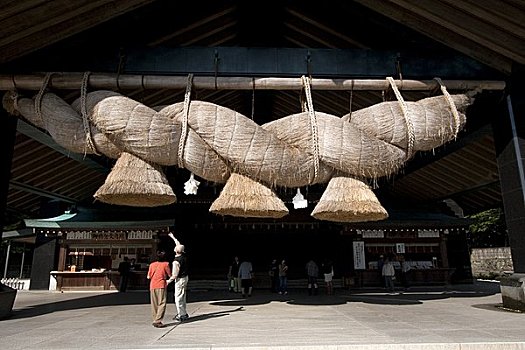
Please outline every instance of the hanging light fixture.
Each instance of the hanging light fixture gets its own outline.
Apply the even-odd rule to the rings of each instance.
[[[307,207],[308,203],[308,202],[301,193],[299,188],[297,188],[297,192],[295,196],[294,196],[292,200],[294,207],[294,209],[305,208]]]
[[[195,179],[193,173],[191,173],[190,178],[184,185],[184,193],[187,195],[191,194],[196,195],[197,193],[198,187],[200,183],[200,182]]]

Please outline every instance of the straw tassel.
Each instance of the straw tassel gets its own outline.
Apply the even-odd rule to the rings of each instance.
[[[376,221],[388,218],[388,213],[382,206],[373,192],[368,185],[354,178],[340,176],[332,178],[329,182],[327,188],[321,197],[318,203],[311,214],[315,219],[342,222],[355,222]]]
[[[155,164],[149,163],[129,153],[123,152],[112,169],[105,182],[94,194],[95,199],[105,203],[119,205],[142,207],[154,207],[166,205],[176,202],[176,196],[168,183],[167,179],[159,166]]]
[[[280,218],[288,214],[288,210],[285,205],[270,188],[241,174],[232,173],[225,185],[218,198],[212,204],[209,211],[220,215],[228,215],[242,217],[251,217]]]

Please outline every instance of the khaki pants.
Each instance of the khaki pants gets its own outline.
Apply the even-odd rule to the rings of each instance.
[[[177,314],[180,316],[184,316],[187,315],[186,306],[186,293],[188,281],[188,276],[184,277],[175,279],[175,291],[174,296]]]
[[[234,283],[234,292],[239,292],[241,291],[240,284],[240,278],[236,277],[233,277]]]
[[[156,289],[150,290],[150,295],[151,309],[153,322],[161,322],[163,319],[165,314],[167,299],[167,295],[166,288],[160,288]]]

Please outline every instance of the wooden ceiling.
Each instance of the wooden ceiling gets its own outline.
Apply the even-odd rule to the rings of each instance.
[[[27,74],[42,71],[92,71],[103,68],[112,73],[126,74],[126,53],[136,49],[222,47],[348,49],[379,51],[419,52],[426,55],[463,54],[495,71],[490,78],[506,79],[514,64],[525,64],[525,3],[518,0],[392,0],[388,1],[370,0],[308,2],[271,0],[246,2],[241,0],[184,2],[164,0],[80,0],[73,2],[65,0],[9,0],[2,2],[0,14],[0,74]],[[385,181],[378,190],[379,196],[405,202],[434,203],[453,200],[467,214],[502,205],[492,135],[489,125],[491,109],[478,113],[455,143],[435,152],[418,156],[393,180]],[[51,199],[65,203],[93,203],[92,195],[103,182],[112,165],[111,160],[73,155],[61,149],[43,132],[25,123],[19,123],[12,165],[7,207],[9,212],[35,217],[41,215],[41,204]],[[248,116],[255,110],[254,119],[259,124],[300,111],[300,91],[258,91],[198,90],[197,98],[233,108]],[[339,115],[392,98],[380,91],[339,92],[333,91],[317,91],[313,96],[316,110]],[[122,92],[150,106],[180,102],[185,91],[132,89]],[[401,55],[397,62],[391,62],[394,72],[409,79],[412,62]],[[180,188],[186,173],[170,168],[171,180]],[[406,100],[416,100],[438,92],[403,92]],[[79,91],[55,91],[69,101],[79,97]],[[484,103],[498,100],[501,92],[483,94]],[[218,190],[211,183],[210,197],[201,199],[206,203]]]

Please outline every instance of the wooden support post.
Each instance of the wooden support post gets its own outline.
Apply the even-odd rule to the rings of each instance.
[[[514,268],[514,273],[525,273],[525,237],[522,232],[525,224],[525,99],[525,88],[522,83],[525,76],[525,65],[516,65],[513,69],[513,73],[509,86],[509,93],[502,102],[500,107],[501,114],[494,117],[493,126],[502,197]]]
[[[59,254],[57,271],[65,271],[67,257],[66,255],[67,251],[67,247],[65,243],[61,240],[60,241],[59,250]]]
[[[12,160],[16,136],[17,124],[18,118],[9,115],[5,110],[0,108],[0,116],[4,121],[1,133],[4,144],[2,152],[1,161],[3,171],[2,176],[3,180],[0,191],[0,229],[3,228],[6,223],[4,222],[5,218],[4,214],[7,206],[7,197],[9,186],[9,181],[11,177],[11,170]],[[0,241],[3,234],[3,230],[0,230]]]

